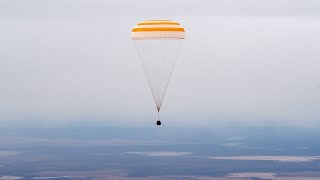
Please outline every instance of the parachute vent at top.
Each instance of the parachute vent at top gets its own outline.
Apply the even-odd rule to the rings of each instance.
[[[144,21],[139,23],[132,29],[132,33],[131,35],[132,39],[155,39],[159,38],[170,39],[184,39],[185,37],[185,30],[183,26],[182,26],[177,22],[169,20],[147,20],[149,21]]]

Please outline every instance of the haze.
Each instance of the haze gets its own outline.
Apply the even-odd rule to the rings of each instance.
[[[187,38],[184,43],[182,53],[173,75],[163,104],[162,119],[173,124],[202,125],[224,122],[235,122],[251,124],[287,124],[308,125],[317,124],[320,116],[320,60],[319,44],[320,40],[320,2],[315,0],[300,1],[296,0],[265,0],[259,1],[247,0],[211,1],[207,0],[197,1],[148,1],[144,0],[132,1],[72,1],[45,1],[35,0],[25,1],[5,0],[0,2],[0,121],[19,121],[76,122],[86,119],[96,120],[109,124],[125,124],[130,121],[139,124],[152,123],[156,118],[155,106],[140,63],[130,38],[130,30],[139,21],[158,18],[179,21],[186,28]]]

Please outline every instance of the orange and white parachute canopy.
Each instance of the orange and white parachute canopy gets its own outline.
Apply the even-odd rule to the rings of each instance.
[[[160,38],[169,39],[184,39],[185,37],[185,30],[183,26],[182,26],[177,22],[169,20],[147,20],[149,21],[144,21],[139,23],[132,29],[132,33],[131,35],[132,39],[156,39]]]

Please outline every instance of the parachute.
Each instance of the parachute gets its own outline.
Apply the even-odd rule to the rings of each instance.
[[[131,36],[142,64],[145,74],[147,80],[155,103],[158,114],[158,118],[157,125],[161,125],[160,117],[159,115],[161,107],[168,85],[181,49],[182,42],[185,37],[185,29],[177,22],[172,21],[168,20],[149,20],[138,23],[132,30]]]

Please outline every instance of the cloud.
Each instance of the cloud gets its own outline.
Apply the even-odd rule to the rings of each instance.
[[[14,176],[0,176],[0,180],[15,180],[24,179],[24,177]]]
[[[191,0],[179,0],[173,1],[167,0],[159,1],[137,0],[133,2],[124,0],[113,1],[93,0],[89,2],[82,0],[70,0],[67,2],[60,0],[50,2],[46,2],[39,0],[32,0],[25,2],[21,2],[21,6],[16,6],[16,1],[5,1],[0,4],[2,15],[9,15],[17,17],[22,17],[23,15],[41,18],[42,15],[53,17],[67,17],[73,15],[75,16],[86,17],[94,15],[99,17],[108,16],[130,16],[134,15],[139,16],[160,16],[164,14],[178,16],[212,15],[219,16],[271,16],[302,16],[300,15],[312,16],[319,15],[319,1],[315,0],[307,0],[303,1],[295,0],[262,0],[258,1],[250,0],[228,0],[224,1],[212,0],[200,0],[196,2]],[[61,6],[62,2],[64,6]]]
[[[268,179],[274,179],[277,174],[273,173],[267,173],[255,172],[253,173],[249,172],[246,172],[242,173],[234,173],[227,175],[227,177],[240,178],[247,178],[247,177],[251,178],[255,177],[253,178]]]
[[[320,26],[319,1],[315,0],[300,1],[296,0],[239,0],[218,1],[204,0],[198,2],[187,0],[169,1],[153,1],[140,0],[132,2],[126,1],[60,1],[44,1],[33,0],[22,2],[18,7],[15,1],[0,1],[0,50],[0,80],[1,84],[0,95],[0,120],[37,120],[61,123],[86,119],[108,124],[142,124],[156,120],[156,109],[136,53],[129,36],[131,28],[139,21],[151,18],[167,18],[179,21],[186,29],[187,37],[182,50],[181,59],[177,65],[164,100],[161,117],[172,124],[195,126],[206,126],[213,123],[236,121],[251,123],[293,123],[301,125],[311,124],[319,120],[320,92],[318,87],[320,74],[318,68],[320,55],[318,48]]]
[[[18,153],[19,155],[19,152],[13,151],[0,151],[0,159],[1,157],[16,156]]]
[[[225,160],[236,160],[253,161],[269,161],[288,162],[308,162],[313,161],[320,160],[320,156],[229,156],[225,157],[209,157],[210,159]]]
[[[256,178],[268,180],[316,180],[320,178],[318,176],[319,174],[315,172],[293,173],[288,173],[284,175],[282,173],[280,176],[280,174],[264,172],[241,172],[239,173],[231,173],[226,176],[227,177],[239,179],[242,178]]]
[[[33,177],[30,179],[34,179],[38,180],[42,179],[40,180],[45,179],[53,179],[68,178],[81,178],[79,179],[84,178],[86,177],[80,176],[57,176],[55,177]]]
[[[178,152],[168,151],[170,152],[166,151],[158,151],[153,152],[128,152],[129,154],[133,154],[146,156],[161,157],[181,157],[188,156],[192,154],[191,152]]]
[[[222,144],[222,146],[227,147],[247,147],[242,143],[226,143]]]

